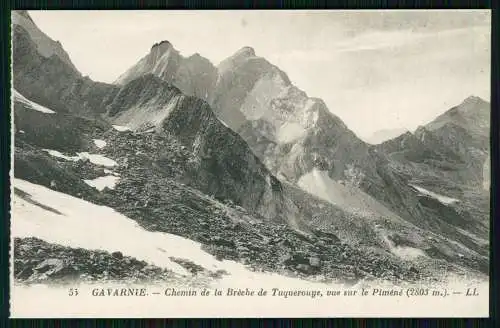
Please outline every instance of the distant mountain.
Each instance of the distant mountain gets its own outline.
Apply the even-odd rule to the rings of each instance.
[[[381,145],[373,146],[362,141],[336,116],[326,106],[323,101],[308,96],[293,85],[285,73],[262,57],[258,57],[252,48],[246,46],[218,66],[219,75],[212,100],[213,108],[218,117],[244,138],[255,153],[278,178],[296,184],[305,190],[334,204],[348,204],[352,199],[346,200],[342,185],[348,185],[379,202],[381,206],[368,206],[374,202],[367,199],[365,195],[357,195],[364,205],[380,215],[385,212],[380,207],[385,207],[420,228],[438,231],[482,252],[487,249],[474,247],[466,233],[472,232],[486,238],[488,229],[485,223],[489,206],[487,197],[467,192],[457,193],[444,188],[430,188],[426,182],[421,185],[438,191],[440,195],[454,195],[467,201],[452,204],[443,203],[416,188],[419,182],[432,180],[436,176],[429,167],[421,167],[409,174],[407,169],[401,169],[397,161],[397,154]],[[432,145],[424,145],[408,140],[413,145],[406,148],[417,161],[425,160],[426,153],[434,153],[433,148],[437,148],[446,161],[453,161],[456,156],[454,139],[442,129],[433,133],[437,139]],[[439,174],[442,178],[435,180],[434,184],[449,185],[444,177],[459,176],[462,183],[458,191],[482,181],[483,174],[465,174],[444,168]],[[483,114],[489,111],[487,106],[474,98],[466,101],[459,111],[466,117],[472,116],[473,108],[478,105]],[[478,136],[487,135],[489,129],[484,116],[468,127]],[[483,143],[484,139],[475,141],[464,134],[455,133],[456,141],[464,147],[475,147],[475,142]],[[482,171],[484,160],[481,154],[479,157],[463,157],[464,165],[471,167],[480,166]],[[407,133],[400,137],[404,139],[413,134]],[[419,138],[421,131],[417,131],[415,135]],[[449,114],[453,116],[453,109]]]
[[[112,209],[139,223],[143,230],[172,233],[201,243],[206,251],[220,259],[234,260],[256,268],[303,277],[317,276],[327,280],[335,278],[353,280],[377,278],[408,281],[438,277],[443,267],[452,272],[487,273],[488,266],[487,228],[482,211],[487,200],[485,193],[475,193],[473,178],[466,174],[453,195],[446,189],[433,189],[422,181],[426,179],[444,185],[445,171],[425,162],[437,155],[447,164],[466,156],[469,160],[483,159],[462,148],[473,143],[480,150],[480,133],[469,133],[464,126],[446,123],[423,136],[407,134],[388,142],[375,146],[363,142],[319,99],[311,98],[292,84],[286,74],[246,46],[215,68],[200,56],[184,58],[166,41],[154,45],[146,56],[119,78],[116,84],[104,84],[85,78],[65,60],[62,50],[47,58],[39,50],[27,27],[31,21],[28,14],[15,12],[20,18],[14,26],[13,63],[14,77],[15,177]],[[50,214],[60,211],[28,194],[40,188],[17,181],[24,188],[16,196]],[[48,257],[58,245],[44,245]],[[73,254],[74,248],[60,251]],[[43,194],[56,195],[43,189]],[[422,159],[427,166],[419,166]],[[20,243],[34,243],[23,239]]]
[[[426,201],[427,196],[438,195],[457,199],[453,206],[458,214],[439,212],[439,216],[449,222],[460,231],[470,231],[485,239],[489,230],[490,206],[489,190],[490,178],[489,114],[490,110],[488,102],[476,97],[470,97],[424,126],[419,127],[414,134],[408,133],[394,139],[385,142],[378,146],[379,151],[386,153],[391,160],[393,170],[407,177],[410,183],[423,191],[422,201]]]
[[[149,53],[116,80],[114,84],[124,84],[144,75],[152,74],[174,85],[187,95],[194,96],[201,99],[208,100],[217,76],[216,69],[214,65],[207,59],[197,54],[191,56],[186,58],[182,56],[174,48],[169,41],[162,41],[153,45]]]
[[[479,97],[469,97],[460,104],[447,111],[429,123],[418,128],[414,134],[408,133],[383,143],[378,147],[398,163],[402,163],[403,167],[415,178],[420,177],[428,180],[439,176],[447,181],[444,185],[459,185],[474,188],[480,188],[483,184],[483,169],[489,155],[490,104]]]
[[[403,128],[398,128],[400,129],[385,129],[379,130],[375,132],[365,139],[368,143],[375,145],[394,138],[408,132],[408,130]]]
[[[282,181],[296,185],[308,192],[348,211],[370,208],[369,215],[384,216],[385,208],[422,229],[432,229],[457,239],[478,250],[463,232],[458,230],[450,218],[454,216],[460,217],[462,227],[469,225],[471,230],[481,234],[487,231],[467,212],[458,213],[455,209],[451,209],[454,205],[422,201],[422,194],[412,186],[413,177],[404,170],[394,169],[399,165],[379,146],[372,146],[359,139],[343,122],[328,109],[322,100],[308,97],[306,93],[295,87],[285,73],[262,57],[258,57],[252,47],[243,47],[232,56],[221,62],[217,68],[217,80],[208,98],[214,112],[220,120],[244,139],[251,149],[270,171]],[[359,193],[357,202],[345,197],[347,190],[343,190],[345,184],[352,192]],[[444,215],[441,210],[452,211]],[[435,206],[442,209],[435,211]]]

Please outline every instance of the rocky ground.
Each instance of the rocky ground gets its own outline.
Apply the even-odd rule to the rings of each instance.
[[[14,276],[16,280],[31,283],[50,281],[63,283],[76,280],[81,281],[109,281],[121,279],[132,281],[166,280],[174,278],[174,274],[161,268],[150,265],[143,261],[139,261],[133,258],[125,256],[119,252],[109,253],[102,251],[93,251],[79,248],[75,249],[48,243],[36,238],[14,238]]]
[[[396,258],[381,250],[358,247],[342,242],[332,229],[317,229],[308,234],[301,233],[282,223],[266,220],[227,200],[214,198],[186,185],[183,181],[189,182],[189,174],[191,155],[182,145],[166,134],[121,132],[110,130],[105,134],[93,136],[107,141],[108,145],[99,152],[118,162],[119,166],[111,169],[120,176],[120,180],[114,189],[105,188],[101,193],[83,184],[67,185],[57,172],[64,172],[79,180],[96,178],[105,174],[103,168],[86,162],[51,158],[42,151],[27,147],[31,152],[58,169],[51,179],[41,179],[39,183],[55,189],[48,181],[59,179],[56,190],[64,186],[64,192],[97,204],[108,206],[136,221],[147,230],[171,233],[202,243],[204,250],[220,259],[236,260],[245,264],[251,269],[277,272],[289,276],[318,279],[322,281],[342,280],[354,283],[361,279],[386,279],[394,282],[403,281],[419,281],[423,279],[440,279],[425,266]],[[65,250],[52,246],[41,249],[42,254],[49,254],[38,259],[48,258],[57,250],[61,256],[53,258],[61,268],[71,268],[81,262],[86,269],[76,269],[77,273],[87,274],[96,266],[101,266],[97,273],[91,274],[89,279],[106,279],[103,272],[108,272],[108,276],[136,279],[133,272],[140,272],[139,278],[150,279],[168,279],[168,273],[126,257],[118,259],[112,255],[82,250]],[[15,257],[21,269],[16,270],[16,278],[23,281],[53,279],[34,270],[41,262],[33,262],[32,253],[21,251],[26,243],[33,245],[33,241],[18,241],[19,247]],[[448,269],[454,268],[445,261],[436,260],[436,265]],[[122,267],[127,262],[134,263],[132,267]],[[26,152],[19,148],[15,154],[22,154]],[[72,265],[67,266],[62,264],[64,260]],[[196,270],[196,263],[191,269]]]
[[[217,279],[228,273],[222,270],[210,271],[186,259],[174,258],[170,259],[186,268],[192,276],[181,276],[173,272],[124,255],[118,251],[111,253],[103,251],[78,248],[71,248],[46,242],[31,236],[30,238],[14,238],[14,278],[19,282],[27,284],[42,283],[53,283],[57,284],[95,282],[116,282],[141,283],[169,282],[181,283],[187,286],[201,286],[210,280]]]

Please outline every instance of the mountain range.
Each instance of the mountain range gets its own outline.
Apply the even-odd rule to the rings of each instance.
[[[216,66],[199,54],[184,58],[168,40],[154,44],[146,55],[111,84],[93,81],[78,71],[61,45],[51,39],[40,30],[26,12],[14,11],[12,15],[13,29],[13,84],[15,141],[14,172],[16,179],[43,186],[47,189],[112,209],[138,223],[143,230],[172,234],[201,243],[203,250],[219,259],[235,261],[251,268],[306,278],[351,280],[384,279],[395,281],[419,281],[423,279],[441,279],[448,273],[487,276],[489,264],[489,103],[472,96],[426,125],[376,145],[363,142],[320,99],[312,98],[296,87],[284,72],[246,46]],[[52,278],[34,269],[41,263],[27,261],[20,254],[15,263],[18,280],[34,281]],[[29,198],[31,184],[14,185],[15,197],[42,207],[47,205]],[[76,246],[69,243],[64,251],[55,243],[44,248],[46,259],[54,256],[53,251],[64,257]],[[19,234],[15,246],[25,249],[40,246],[40,242]],[[103,279],[103,274],[91,274],[87,263],[77,269],[97,279]],[[42,239],[35,228],[29,236]],[[51,277],[62,279],[61,270]],[[102,181],[115,181],[98,187]],[[101,265],[100,273],[109,269]]]

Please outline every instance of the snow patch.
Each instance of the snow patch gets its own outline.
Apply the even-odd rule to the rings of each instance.
[[[65,155],[60,152],[56,150],[46,149],[42,149],[45,151],[50,155],[57,158],[60,158],[71,161],[77,161],[81,159],[79,156],[69,156]]]
[[[130,129],[130,128],[126,126],[116,125],[112,125],[112,127],[116,130],[122,132],[131,130]]]
[[[107,145],[106,141],[99,139],[93,139],[94,143],[97,147],[101,149],[102,148],[106,146]]]
[[[227,124],[221,119],[218,120],[227,128],[229,128]]]
[[[37,111],[49,114],[55,114],[56,112],[43,106],[36,103],[26,98],[22,95],[16,90],[14,89],[14,99],[26,105],[30,108]]]
[[[87,152],[77,153],[77,156],[67,156],[56,150],[46,149],[42,149],[51,155],[55,157],[60,158],[71,161],[76,161],[84,159],[88,160],[92,163],[96,165],[108,167],[114,167],[119,164],[115,161],[102,155],[96,154],[90,154]]]
[[[83,159],[88,159],[91,163],[102,166],[109,167],[114,167],[118,165],[119,164],[115,161],[109,158],[102,155],[96,154],[90,154],[86,152],[81,152],[83,153],[78,153],[78,156]]]
[[[104,190],[104,188],[114,189],[117,183],[119,182],[120,178],[116,176],[112,175],[108,175],[108,176],[99,177],[95,179],[89,180],[84,180],[85,183],[95,188],[100,191]]]
[[[438,194],[415,185],[410,184],[411,188],[412,187],[422,194],[433,198],[445,205],[449,205],[459,201],[458,199],[452,198]]]

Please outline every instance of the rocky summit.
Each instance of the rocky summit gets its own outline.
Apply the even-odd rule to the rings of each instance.
[[[197,54],[185,58],[177,51],[169,41],[164,40],[153,45],[149,53],[136,64],[120,76],[114,83],[123,85],[131,81],[144,75],[152,74],[177,87],[186,95],[194,96],[201,99],[208,100],[215,80],[217,76],[215,66],[207,59]]]
[[[263,271],[303,279],[355,281],[377,279],[396,282],[439,281],[451,274],[485,277],[489,270],[489,223],[488,163],[489,103],[473,96],[414,133],[407,133],[377,145],[369,145],[357,137],[320,99],[312,98],[292,84],[286,73],[246,46],[216,67],[197,53],[185,59],[168,40],[155,43],[144,57],[110,85],[81,76],[61,46],[40,31],[25,12],[13,12],[14,134],[14,228],[19,215],[19,230],[13,229],[16,280],[29,283],[85,279],[94,281],[147,279],[183,283],[201,283],[231,275],[227,260],[251,271]],[[106,214],[109,218],[85,218],[65,203]],[[33,225],[27,208],[50,220]],[[138,248],[122,242],[133,235],[146,241]],[[75,236],[69,222],[81,224],[88,219],[89,231],[80,228]],[[168,250],[156,245],[170,238],[178,245]],[[94,243],[95,231],[101,231],[109,242]],[[185,248],[193,251],[189,254],[177,255]],[[114,223],[124,231],[111,231]],[[226,269],[214,270],[214,262]]]

